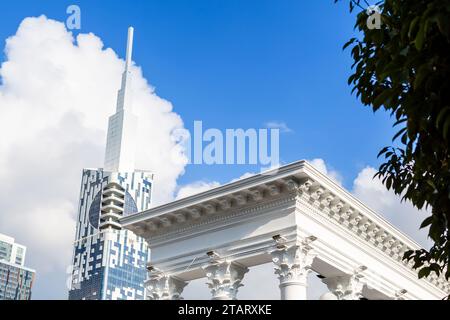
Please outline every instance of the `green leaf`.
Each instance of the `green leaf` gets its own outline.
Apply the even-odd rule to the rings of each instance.
[[[447,118],[444,124],[443,129],[443,135],[445,139],[448,139],[448,134],[450,127],[450,117],[447,117]]]
[[[389,191],[391,189],[392,183],[393,181],[392,176],[389,176],[386,181],[386,187]]]
[[[429,217],[428,217],[424,220],[420,226],[420,229],[422,229],[426,227],[432,223],[433,217],[431,216]]]
[[[403,128],[396,133],[392,139],[392,141],[394,141],[403,133],[408,129],[405,127]]]
[[[413,86],[415,90],[417,90],[423,82],[423,81],[427,75],[428,75],[431,70],[431,69],[428,63],[420,66],[417,72]]]
[[[432,263],[429,268],[430,268],[431,271],[433,271],[439,276],[441,269],[439,265],[440,264],[434,263]]]
[[[378,153],[377,158],[378,158],[383,154],[387,152],[388,151],[390,147],[385,147]]]
[[[408,32],[408,37],[410,37],[410,39],[413,35],[414,28],[415,28],[421,17],[422,16],[417,16],[411,21]]]
[[[443,13],[439,13],[437,16],[437,24],[440,31],[440,32],[448,38],[450,34],[450,23],[448,19],[448,12],[446,17]]]
[[[403,260],[409,260],[412,256],[414,253],[414,251],[412,250],[408,250],[404,253],[403,258]]]
[[[436,189],[436,186],[433,181],[428,179],[427,181],[426,181],[428,185],[432,187],[434,189]]]
[[[345,43],[342,49],[343,50],[345,50],[349,45],[353,44],[356,40],[356,38],[352,38],[346,43]]]
[[[391,92],[389,89],[385,89],[376,97],[373,103],[373,109],[376,110],[383,104],[385,103],[385,102],[391,94]]]
[[[426,277],[430,274],[430,270],[431,271],[429,267],[425,267],[421,269],[418,274],[419,279],[424,278],[422,277]]]
[[[401,143],[405,145],[406,145],[408,140],[408,136],[407,133],[404,133],[401,138]]]
[[[425,21],[422,21],[420,25],[420,27],[415,39],[415,46],[418,51],[421,51],[425,41],[426,23]]]
[[[356,78],[356,74],[351,75],[348,79],[348,82],[347,82],[349,86],[355,79]]]
[[[407,121],[409,119],[406,118],[402,118],[404,119],[401,119],[397,121],[393,124],[393,127],[397,126],[399,124]]]
[[[450,107],[446,106],[440,111],[436,120],[436,127],[438,127],[439,128],[445,117],[449,112],[450,111]]]

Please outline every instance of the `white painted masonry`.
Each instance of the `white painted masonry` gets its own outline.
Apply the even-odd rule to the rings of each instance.
[[[272,262],[280,282],[280,299],[306,299],[307,274],[312,270],[321,275],[330,292],[324,295],[321,299],[440,299],[449,293],[449,285],[443,278],[431,277],[419,280],[411,265],[402,260],[403,253],[409,249],[420,248],[417,244],[345,190],[305,161],[299,161],[268,172],[244,179],[145,211],[122,218],[120,222],[122,226],[145,238],[151,249],[151,260],[148,264],[149,279],[164,278],[167,293],[163,298],[180,298],[183,288],[190,280],[207,277],[212,299],[237,299],[239,287],[244,284],[247,268],[265,263]],[[161,298],[154,286],[148,285],[147,298]]]

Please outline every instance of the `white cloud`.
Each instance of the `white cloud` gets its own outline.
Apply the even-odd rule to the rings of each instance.
[[[37,269],[37,278],[34,294],[34,298],[66,298],[65,270],[70,263],[75,230],[75,223],[81,171],[85,167],[102,167],[108,117],[114,113],[117,93],[119,86],[124,63],[113,50],[104,48],[101,40],[93,34],[79,34],[75,40],[62,23],[42,17],[27,18],[22,21],[15,35],[6,40],[5,59],[0,68],[0,181],[0,232],[14,236],[18,242],[28,246],[27,265]],[[133,80],[132,84],[134,112],[142,119],[139,129],[140,144],[148,147],[139,150],[137,154],[137,167],[156,172],[154,198],[162,202],[172,200],[176,188],[176,179],[184,172],[185,160],[171,162],[175,143],[171,137],[172,130],[184,127],[181,118],[173,112],[171,103],[158,97],[143,76],[140,68],[132,66]]]
[[[255,173],[247,172],[243,174],[238,178],[234,179],[233,178],[230,182],[230,183],[240,180],[248,178],[255,175]]]
[[[176,199],[179,199],[187,197],[196,194],[207,191],[216,187],[220,186],[220,183],[215,181],[211,182],[201,181],[197,181],[180,187],[177,194]]]
[[[270,121],[266,123],[265,122],[265,126],[270,129],[279,129],[281,132],[286,133],[290,133],[294,131],[286,125],[288,124],[284,123],[286,122],[274,121]]]
[[[342,185],[342,180],[343,180],[341,175],[339,172],[328,167],[323,159],[319,158],[317,158],[312,160],[308,160],[309,163],[317,169],[317,170],[326,175],[336,182],[337,184]]]
[[[211,182],[199,180],[179,187],[176,197],[176,199],[179,199],[187,197],[196,194],[207,191],[214,188],[221,186],[221,183],[214,181]],[[243,179],[247,178],[254,175],[254,173],[247,172],[240,176],[239,178],[233,179],[228,183],[230,183]]]
[[[399,197],[395,195],[392,191],[388,191],[379,178],[373,179],[377,171],[375,168],[369,166],[360,171],[353,183],[353,194],[364,203],[374,210],[382,215],[395,226],[410,236],[423,246],[428,247],[430,243],[427,237],[427,233],[424,229],[419,230],[420,223],[429,215],[425,211],[414,208],[410,202],[401,202]]]

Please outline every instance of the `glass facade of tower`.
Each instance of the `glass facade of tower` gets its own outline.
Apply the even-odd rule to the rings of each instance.
[[[77,228],[74,250],[71,287],[69,293],[69,300],[141,300],[145,298],[144,282],[146,278],[146,270],[145,266],[149,258],[149,249],[145,240],[126,230],[121,229],[118,220],[121,216],[148,209],[151,201],[152,175],[146,172],[119,173],[107,172],[99,170],[84,170],[83,172]]]
[[[0,300],[29,300],[31,297],[31,291],[35,275],[35,271],[24,266],[26,247],[15,242],[14,238],[1,234],[0,235]]]
[[[0,261],[0,300],[30,300],[31,296],[31,291],[34,279],[35,272],[22,266],[6,262],[5,260]]]

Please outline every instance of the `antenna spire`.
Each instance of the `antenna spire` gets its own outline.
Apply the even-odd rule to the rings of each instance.
[[[130,70],[131,64],[133,40],[133,35],[134,31],[133,27],[129,27],[126,54],[125,69],[122,75],[121,87],[118,91],[116,109],[116,113],[109,118],[107,141],[105,156],[105,171],[114,172],[130,172],[134,171],[137,134],[138,118],[132,112],[132,92],[131,87],[132,75]]]
[[[131,65],[132,54],[133,42],[134,28],[130,26],[128,29],[127,49],[126,52],[126,71],[128,71],[128,70]]]

